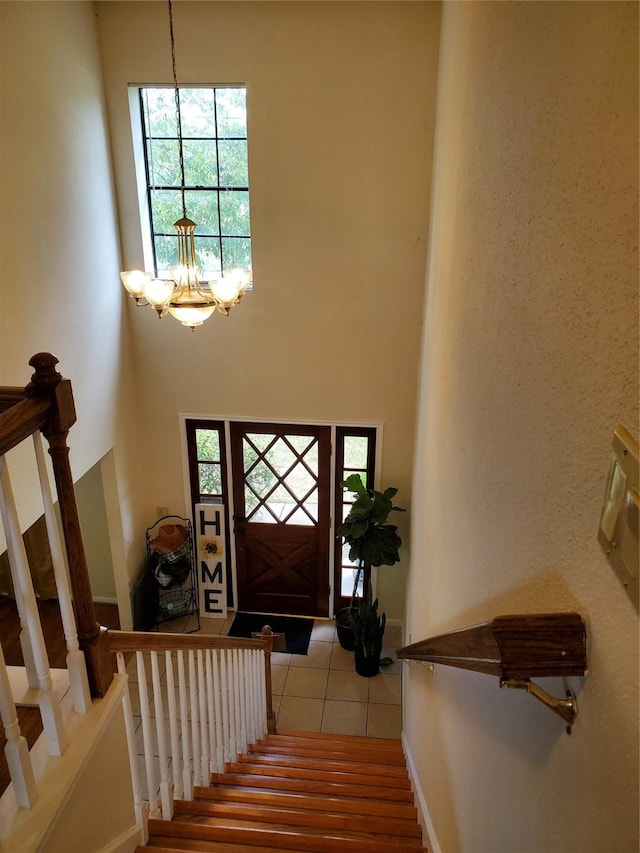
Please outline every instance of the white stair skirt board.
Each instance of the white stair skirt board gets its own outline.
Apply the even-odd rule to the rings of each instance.
[[[417,777],[416,769],[412,754],[407,741],[405,732],[402,730],[401,739],[412,786],[416,799],[416,804],[418,811],[419,821],[427,837],[424,841],[429,847],[432,853],[442,853],[441,849],[437,840],[435,830],[428,809],[425,797]]]
[[[71,691],[67,692],[61,703],[61,712],[69,738],[69,746],[64,755],[60,757],[48,756],[45,733],[38,738],[30,753],[39,796],[32,809],[18,809],[16,802],[13,787],[9,786],[0,799],[0,844],[7,850],[28,850],[43,849],[40,845],[59,809],[71,792],[79,772],[87,764],[114,714],[121,712],[122,700],[127,683],[127,676],[116,675],[104,699],[95,699],[87,713],[80,714],[73,710]]]

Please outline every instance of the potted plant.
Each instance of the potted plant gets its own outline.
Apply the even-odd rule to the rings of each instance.
[[[349,606],[336,614],[338,638],[343,648],[353,650],[355,646],[355,638],[353,632],[353,622],[360,604],[358,589],[364,565],[375,567],[383,565],[393,565],[399,561],[399,549],[402,541],[397,533],[397,526],[388,522],[388,517],[392,511],[404,512],[402,508],[393,506],[392,500],[398,490],[392,486],[382,492],[365,487],[359,474],[352,474],[340,484],[342,488],[355,494],[356,498],[338,532],[349,546],[349,559],[357,563],[353,589]]]

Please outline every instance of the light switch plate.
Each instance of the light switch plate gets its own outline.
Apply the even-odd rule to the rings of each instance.
[[[618,426],[614,433],[598,534],[598,539],[636,608],[639,609],[639,530],[640,508],[639,481],[639,450],[638,443],[623,426]]]

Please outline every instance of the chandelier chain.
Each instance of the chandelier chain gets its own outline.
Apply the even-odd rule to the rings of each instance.
[[[183,217],[187,218],[185,194],[185,174],[183,150],[182,128],[181,117],[179,88],[178,88],[176,67],[175,48],[172,9],[172,0],[168,0],[169,22],[171,50],[172,70],[173,78],[178,138],[178,146],[179,162],[181,181],[181,196]]]

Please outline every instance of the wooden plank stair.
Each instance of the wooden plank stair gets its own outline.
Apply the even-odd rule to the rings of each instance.
[[[235,762],[228,764],[226,773],[212,775],[210,787],[196,788],[194,801],[175,801],[173,821],[150,820],[148,847],[138,847],[135,853],[176,853],[183,850],[222,853],[274,853],[285,850],[294,853],[400,853],[425,852],[402,747],[399,741],[349,736],[285,731],[266,737]]]

